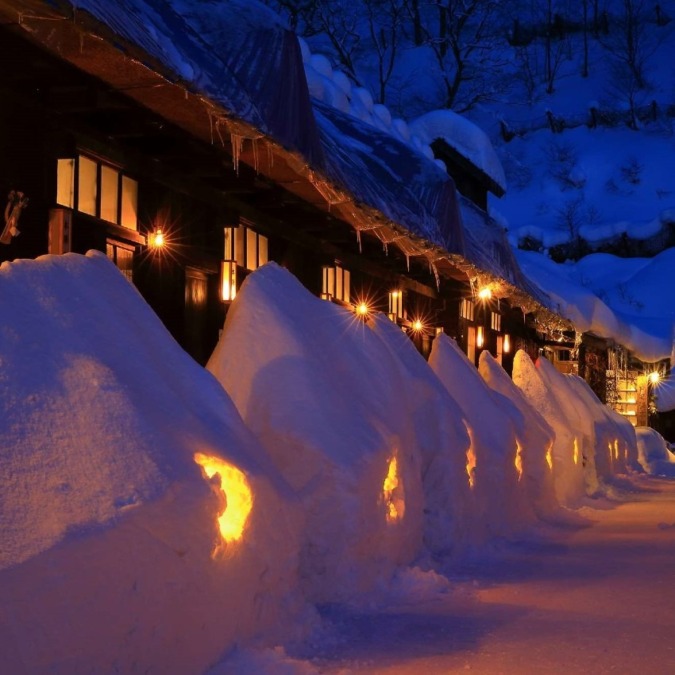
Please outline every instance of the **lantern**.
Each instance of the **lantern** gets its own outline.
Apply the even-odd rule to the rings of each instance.
[[[154,229],[154,231],[148,234],[148,245],[150,249],[157,250],[163,248],[166,244],[166,239],[162,229],[158,227]]]

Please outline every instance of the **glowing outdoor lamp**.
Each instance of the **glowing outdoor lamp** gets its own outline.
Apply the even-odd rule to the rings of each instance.
[[[411,328],[412,328],[413,332],[417,333],[421,333],[425,330],[425,326],[423,322],[419,319],[415,319],[412,324]]]
[[[236,296],[237,270],[236,262],[232,260],[226,260],[221,262],[221,300],[224,302],[230,302],[234,300]]]
[[[486,301],[492,298],[492,290],[488,287],[484,287],[479,290],[478,294],[478,298],[483,301]]]
[[[657,384],[660,380],[660,373],[657,371],[653,371],[653,372],[649,374],[648,378],[650,383],[653,384]]]
[[[148,234],[148,245],[150,248],[155,250],[163,248],[166,244],[166,239],[162,229],[157,226],[154,231]]]
[[[368,304],[364,301],[359,301],[355,306],[354,310],[357,316],[364,319],[369,315],[371,310]]]

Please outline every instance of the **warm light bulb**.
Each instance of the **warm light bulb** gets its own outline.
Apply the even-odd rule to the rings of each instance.
[[[412,327],[415,332],[420,332],[424,329],[424,325],[420,319],[413,321]]]
[[[149,243],[150,247],[155,249],[162,248],[166,242],[164,234],[161,228],[156,228],[152,234],[151,232],[149,239]]]
[[[489,300],[492,296],[492,292],[490,288],[486,287],[483,287],[478,293],[478,298],[482,300]]]
[[[356,305],[356,311],[357,315],[363,317],[367,316],[370,312],[370,308],[366,302],[361,302]]]
[[[654,384],[658,383],[660,379],[660,375],[659,372],[655,371],[651,373],[650,372],[649,379],[650,383]]]

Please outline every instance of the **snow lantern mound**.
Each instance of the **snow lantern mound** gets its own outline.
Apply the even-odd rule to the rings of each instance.
[[[429,364],[462,411],[471,441],[466,460],[467,471],[474,503],[476,522],[476,536],[479,541],[488,537],[505,535],[519,528],[529,520],[530,515],[522,511],[519,502],[518,473],[515,466],[517,443],[514,425],[476,369],[452,339],[442,333],[434,341]]]
[[[291,625],[302,608],[297,579],[301,513],[297,501],[242,420],[220,385],[179,348],[140,296],[103,254],[68,255],[2,265],[0,272],[0,359],[2,366],[0,449],[0,595],[0,647],[6,672],[49,672],[66,673],[146,670],[191,672],[204,670],[235,644],[263,635],[276,642],[279,629]],[[237,513],[238,538],[222,537],[218,519],[226,518],[230,532]],[[238,505],[234,487],[244,484],[251,499]]]
[[[555,497],[553,479],[547,459],[555,438],[555,432],[542,416],[535,410],[499,363],[486,351],[482,351],[479,361],[479,372],[490,388],[496,393],[502,396],[503,406],[510,415],[515,427],[518,445],[519,483],[528,502],[536,515],[545,518],[556,513],[560,509]]]
[[[465,464],[470,441],[460,408],[407,336],[392,322],[382,314],[376,314],[369,320],[369,324],[388,349],[405,383],[400,395],[405,398],[406,414],[410,415],[420,449],[424,494],[424,539],[426,547],[435,556],[459,556],[467,543],[470,512],[470,496]]]
[[[576,392],[586,414],[591,420],[594,436],[593,440],[594,444],[595,469],[597,477],[601,484],[609,480],[614,474],[627,472],[633,466],[637,453],[635,433],[630,422],[610,409],[607,405],[603,404],[583,379],[575,375],[566,375],[568,382]]]
[[[419,444],[401,392],[406,388],[398,368],[382,341],[352,311],[312,296],[291,274],[272,262],[249,274],[228,313],[222,336],[207,366],[226,389],[242,415],[290,485],[298,492],[308,518],[300,561],[304,586],[309,599],[320,602],[353,600],[391,577],[397,566],[411,562],[419,552],[422,541],[422,494]]]
[[[584,471],[584,464],[588,467],[589,474],[593,476],[594,470],[589,463],[593,461],[592,445],[585,429],[587,425],[580,417],[577,409],[569,399],[574,397],[562,375],[556,371],[552,364],[543,357],[539,357],[535,365],[524,351],[519,350],[514,357],[513,374],[513,381],[533,407],[538,411],[555,432],[555,439],[547,458],[553,477],[557,499],[563,506],[577,506],[580,500],[586,493]]]

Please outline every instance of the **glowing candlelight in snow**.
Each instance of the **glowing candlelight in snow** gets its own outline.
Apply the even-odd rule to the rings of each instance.
[[[402,495],[402,483],[398,471],[398,462],[395,455],[388,461],[388,472],[383,484],[383,499],[387,509],[386,517],[387,523],[392,523],[402,518],[405,510],[405,502]]]
[[[218,457],[208,456],[197,452],[194,456],[194,461],[202,467],[204,473],[208,479],[212,479],[215,475],[219,476],[220,483],[219,488],[222,493],[226,505],[223,511],[218,517],[218,522],[221,536],[226,543],[241,539],[252,505],[252,493],[245,474],[241,471]]]

